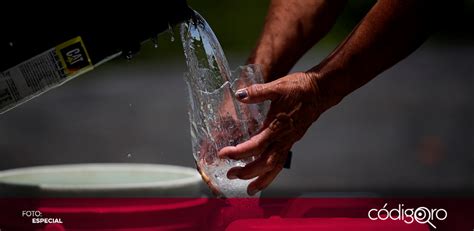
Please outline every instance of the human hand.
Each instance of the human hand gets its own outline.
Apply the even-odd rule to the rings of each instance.
[[[301,72],[289,75],[266,84],[255,84],[246,88],[241,89],[236,92],[237,99],[244,103],[258,103],[268,100],[272,101],[267,117],[262,128],[259,133],[247,141],[235,146],[228,146],[221,149],[218,154],[221,158],[241,159],[256,156],[256,160],[248,164],[244,167],[236,167],[229,170],[226,176],[230,179],[252,179],[258,177],[248,187],[247,191],[249,195],[253,195],[268,186],[282,169],[290,149],[294,143],[300,140],[312,123],[326,110],[330,107],[330,101],[323,97],[318,87],[317,76]]]

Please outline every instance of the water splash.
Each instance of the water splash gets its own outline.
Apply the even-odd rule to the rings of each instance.
[[[189,116],[191,128],[191,137],[194,157],[202,175],[208,176],[213,186],[225,197],[248,197],[246,190],[250,180],[229,180],[226,175],[229,169],[237,166],[241,167],[254,159],[240,160],[220,159],[217,155],[218,150],[226,146],[235,145],[248,139],[251,135],[255,134],[257,126],[250,126],[255,120],[261,125],[263,121],[261,114],[256,105],[243,105],[235,99],[234,92],[242,76],[253,77],[261,76],[250,70],[246,73],[240,72],[233,76],[223,50],[210,26],[196,11],[194,16],[180,26],[180,31],[188,72],[185,76],[188,89],[189,101]],[[251,112],[259,117],[252,117],[243,112]]]
[[[212,30],[205,20],[196,11],[194,16],[186,22],[181,24],[180,32],[184,50],[187,65],[193,79],[201,90],[211,92],[221,87],[224,83],[230,79],[230,68],[221,46]]]
[[[152,43],[153,43],[153,47],[156,48],[158,48],[158,40],[157,36],[153,36],[151,39]]]
[[[171,25],[172,24],[168,24],[168,33],[170,34],[170,38],[171,42],[174,42],[175,40],[173,29]]]
[[[127,51],[125,55],[125,57],[127,61],[131,61],[133,59],[134,55],[132,51]]]

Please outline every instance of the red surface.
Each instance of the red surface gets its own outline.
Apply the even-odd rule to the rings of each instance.
[[[397,221],[373,221],[367,218],[290,218],[273,217],[266,219],[253,219],[239,220],[232,223],[226,228],[226,231],[240,231],[244,230],[249,231],[285,230],[302,231],[310,230],[317,231],[344,231],[353,230],[376,231],[429,231],[429,227],[427,225],[413,224],[408,225],[403,222]]]
[[[417,199],[351,198],[335,198],[243,199],[172,198],[64,198],[60,199],[28,198],[2,198],[0,202],[0,231],[20,230],[25,231],[31,230],[56,231],[100,230],[137,231],[160,230],[385,230],[428,231],[430,226],[426,224],[406,224],[402,221],[381,220],[373,221],[368,219],[368,211],[374,208],[381,209],[386,203],[388,208],[395,208],[397,204],[403,203],[406,208],[425,206],[429,208],[443,208],[449,213],[446,220],[432,222],[438,228],[433,230],[474,230],[474,199],[431,199],[421,198]],[[22,216],[23,210],[37,210],[42,212],[42,218],[61,218],[64,224],[32,224],[32,218]]]

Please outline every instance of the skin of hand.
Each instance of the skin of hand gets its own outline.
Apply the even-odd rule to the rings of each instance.
[[[337,16],[341,13],[347,0],[333,0],[329,1],[321,0],[272,0],[265,24],[264,30],[251,56],[247,61],[248,64],[255,63],[260,64],[262,68],[262,72],[265,82],[277,79],[274,77],[285,75],[294,64],[311,46],[322,38],[330,29],[336,20]],[[216,196],[222,196],[217,188],[206,175],[201,167],[212,162],[214,150],[210,146],[209,142],[204,141],[201,148],[201,156],[196,165],[203,179]],[[222,114],[233,111],[234,106],[231,99],[226,98],[220,112]],[[284,162],[278,164],[278,166],[283,164],[286,159],[286,154],[271,161]],[[295,80],[299,77],[308,78],[305,73],[299,73],[290,78]],[[217,133],[213,133],[214,139],[221,139],[225,135]],[[309,91],[317,92],[313,89],[308,91],[306,95],[314,95]],[[265,127],[271,122],[268,118]],[[250,134],[255,134],[255,131],[249,131]],[[308,85],[307,89],[314,88]],[[313,21],[320,22],[316,25]],[[232,112],[232,117],[237,118]],[[296,84],[302,80],[298,80]],[[273,175],[276,176],[277,172]]]
[[[257,177],[248,187],[247,192],[252,195],[268,186],[281,170],[287,154],[294,143],[300,139],[311,125],[324,111],[337,104],[346,96],[407,56],[423,43],[439,21],[436,20],[443,6],[426,0],[411,1],[379,0],[349,36],[324,60],[318,65],[307,72],[291,74],[265,84],[258,84],[236,91],[236,97],[243,103],[254,103],[271,100],[272,104],[263,128],[260,133],[254,136],[249,140],[236,146],[225,147],[219,151],[219,157],[238,159],[254,155],[259,158],[243,167],[235,168],[228,171],[228,178],[250,179]],[[298,60],[291,56],[290,61],[285,61],[285,55],[301,55],[305,52],[292,53],[292,46],[297,46],[295,50],[302,49],[309,49],[310,46],[283,42],[288,40],[293,42],[298,41],[298,33],[304,37],[312,33],[322,33],[314,26],[306,33],[301,33],[297,30],[290,30],[290,35],[274,36],[283,33],[283,28],[289,26],[277,16],[267,19],[264,32],[250,60],[266,66],[267,80],[286,72]],[[276,15],[285,10],[289,12],[295,1],[273,0],[269,15]],[[298,23],[318,24],[307,20],[296,13],[292,13]],[[308,13],[309,19],[320,17],[312,14],[323,14],[319,11]],[[301,2],[329,2],[331,1],[308,1]],[[272,35],[267,37],[265,33]]]
[[[238,92],[236,97],[244,103],[255,103],[263,101],[267,97],[274,100],[262,129],[258,136],[254,136],[249,142],[247,146],[237,146],[248,150],[257,147],[256,154],[260,151],[267,151],[246,167],[231,169],[228,173],[228,178],[234,178],[250,179],[259,175],[265,176],[252,183],[246,191],[251,195],[268,186],[281,170],[286,160],[289,151],[294,142],[300,139],[308,128],[328,106],[321,100],[313,100],[319,97],[319,90],[313,76],[310,77],[307,73],[296,73],[274,83],[277,88],[272,85],[255,85],[243,92],[247,93],[247,97],[240,97],[242,92]],[[296,62],[311,46],[322,38],[330,29],[343,9],[347,0],[272,0],[269,9],[264,28],[255,48],[247,63],[261,64],[263,76],[267,83],[278,78],[275,77],[285,75]],[[281,133],[285,134],[273,137],[278,140],[289,138],[286,142],[269,142],[262,144],[251,142],[259,138],[268,137]],[[233,157],[232,153],[240,150],[229,147],[220,151],[219,156],[239,159],[249,157],[246,155]],[[272,122],[278,116],[280,122]],[[267,163],[263,169],[257,169]],[[284,106],[288,100],[292,102]],[[318,103],[320,107],[313,107]],[[302,115],[301,119],[294,119]],[[243,173],[239,173],[241,169]]]
[[[303,54],[326,35],[335,23],[337,18],[342,12],[346,4],[347,0],[272,0],[269,7],[263,30],[252,53],[248,59],[246,64],[261,64],[265,82],[269,82],[286,75]]]
[[[250,184],[247,191],[249,195],[253,195],[262,189],[268,186],[282,169],[287,157],[289,151],[293,144],[303,137],[304,133],[319,116],[323,112],[331,106],[331,101],[321,96],[315,77],[306,73],[301,72],[289,75],[269,83],[263,84],[256,84],[236,92],[236,96],[241,102],[248,103],[258,103],[270,99],[272,103],[262,130],[256,135],[249,140],[236,146],[229,146],[224,148],[219,151],[219,156],[234,159],[240,159],[247,158],[251,156],[258,156],[256,160],[248,164],[244,167],[236,167],[228,171],[227,176],[230,179],[249,179],[259,177]]]

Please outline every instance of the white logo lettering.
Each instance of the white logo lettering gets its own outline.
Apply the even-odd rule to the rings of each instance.
[[[411,208],[407,209],[403,208],[405,204],[399,204],[397,208],[387,209],[387,203],[380,209],[370,209],[368,213],[369,219],[374,220],[385,220],[389,219],[394,220],[399,220],[403,221],[407,224],[411,224],[415,221],[420,224],[428,224],[436,230],[436,226],[433,224],[433,220],[444,221],[447,217],[447,211],[444,209],[430,209],[426,207]]]
[[[68,58],[69,63],[72,65],[80,61],[83,61],[83,58],[81,54],[79,49],[77,48],[76,48],[72,50],[67,52],[66,54]]]

